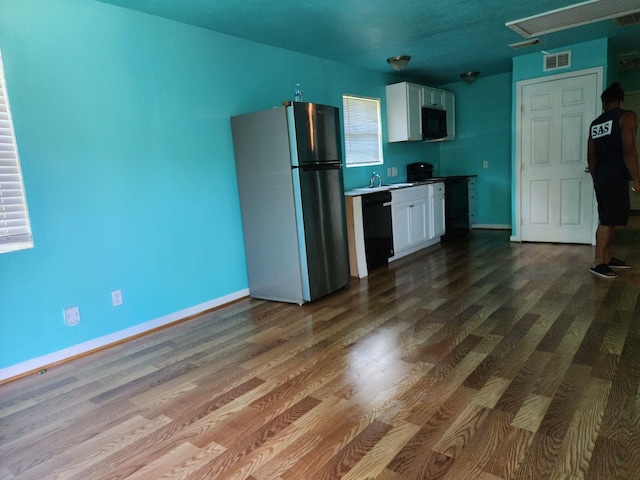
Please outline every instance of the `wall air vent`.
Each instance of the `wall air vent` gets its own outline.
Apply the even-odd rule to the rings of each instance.
[[[637,0],[590,0],[515,21],[507,22],[505,25],[518,33],[525,38],[559,31],[595,22],[640,13],[640,7]]]
[[[613,22],[619,27],[624,27],[640,23],[640,13],[635,13],[631,14],[625,15],[613,19]]]
[[[544,65],[543,68],[544,71],[549,71],[567,68],[571,65],[571,51],[567,51],[553,54],[545,54],[543,58]]]

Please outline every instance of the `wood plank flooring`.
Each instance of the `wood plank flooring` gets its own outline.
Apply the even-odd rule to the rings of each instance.
[[[587,245],[511,244],[507,232],[475,231],[469,236],[399,260],[333,295],[304,306],[246,299],[183,323],[1,386],[0,391],[0,480],[193,479],[300,480],[314,479],[377,480],[446,479],[549,479],[640,480],[640,227],[616,232],[616,255],[638,265],[614,281],[593,278],[588,272],[593,250]]]

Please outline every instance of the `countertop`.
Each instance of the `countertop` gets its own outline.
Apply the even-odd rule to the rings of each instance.
[[[472,177],[476,177],[478,175],[453,175],[455,176],[433,177],[429,179],[415,182],[405,182],[393,184],[383,185],[379,187],[363,187],[346,191],[345,192],[345,196],[359,196],[381,191],[390,190],[395,190],[401,188],[408,188],[421,185],[425,185],[444,182],[451,179],[459,179]]]

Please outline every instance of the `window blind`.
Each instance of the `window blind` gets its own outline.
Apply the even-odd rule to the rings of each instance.
[[[33,247],[32,237],[18,153],[10,111],[1,52],[0,53],[0,253]]]
[[[383,163],[380,114],[380,99],[343,95],[343,108],[346,166],[357,166],[379,164]]]

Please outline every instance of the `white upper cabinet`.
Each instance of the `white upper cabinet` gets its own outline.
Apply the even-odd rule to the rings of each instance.
[[[386,86],[387,124],[388,142],[418,141],[422,140],[422,126],[421,109],[423,102],[423,87],[418,85],[405,82]]]
[[[422,141],[422,107],[427,107],[446,110],[447,114],[447,137],[435,141],[450,140],[455,139],[455,94],[439,89],[406,82],[401,82],[386,86],[387,134],[388,142]]]
[[[447,113],[447,130],[448,136],[441,140],[445,141],[454,140],[456,135],[455,124],[455,94],[447,91],[443,91],[445,109]]]
[[[430,87],[423,87],[423,106],[435,108],[445,109],[445,92],[442,90]]]

